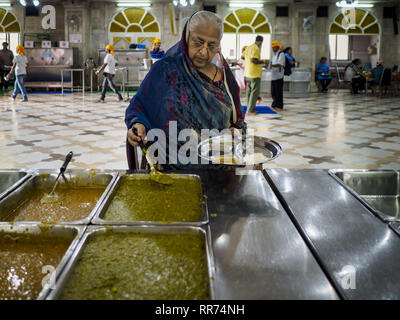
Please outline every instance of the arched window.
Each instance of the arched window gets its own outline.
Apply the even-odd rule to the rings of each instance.
[[[348,60],[350,51],[349,36],[354,35],[379,35],[379,25],[376,18],[370,13],[361,9],[346,9],[335,17],[330,27],[329,44],[330,42],[330,55],[332,60]]]
[[[151,41],[155,38],[160,36],[160,29],[159,24],[154,16],[147,10],[139,8],[127,8],[117,13],[113,18],[110,24],[109,31],[112,43],[118,48],[126,48],[131,42],[146,43],[147,47],[151,46]]]
[[[269,59],[270,57],[271,28],[267,18],[264,14],[253,9],[243,8],[234,11],[227,15],[224,21],[224,35],[221,43],[223,55],[228,58],[235,58],[239,59],[241,55],[241,50],[244,46],[248,46],[254,43],[256,35],[262,35],[264,39],[263,45],[261,51],[261,59]]]
[[[0,7],[0,43],[5,41],[9,43],[9,49],[15,53],[16,46],[19,44],[20,26],[15,15],[8,11]]]

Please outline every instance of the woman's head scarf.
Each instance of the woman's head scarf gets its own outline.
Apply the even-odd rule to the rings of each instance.
[[[25,49],[22,45],[18,45],[16,48],[17,53],[21,55],[25,55]]]

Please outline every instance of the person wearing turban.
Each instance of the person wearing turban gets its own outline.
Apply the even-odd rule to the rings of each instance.
[[[273,56],[271,60],[271,95],[273,99],[272,108],[276,110],[283,110],[283,84],[285,64],[285,54],[283,53],[281,44],[277,41],[273,41],[271,45],[273,52]]]
[[[151,58],[156,59],[160,59],[165,57],[165,53],[162,49],[161,51],[161,40],[157,38],[153,40],[153,45],[152,49],[150,53]]]
[[[14,101],[19,93],[21,93],[23,98],[23,102],[28,101],[27,92],[24,86],[23,79],[27,72],[28,62],[24,48],[21,44],[16,47],[17,54],[13,60],[13,65],[9,74],[7,75],[6,80],[8,81],[15,70],[15,87],[14,91],[12,95],[12,100]]]
[[[114,57],[114,45],[108,44],[105,49],[106,53],[105,60],[104,58],[104,63],[98,71],[96,71],[96,75],[99,75],[104,69],[104,76],[102,93],[101,98],[97,101],[103,103],[109,86],[116,93],[118,97],[118,101],[122,101],[123,99],[114,82],[115,72],[115,68],[117,65],[116,61]]]

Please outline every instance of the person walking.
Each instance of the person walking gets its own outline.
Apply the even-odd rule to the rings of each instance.
[[[17,54],[13,60],[13,65],[9,74],[7,75],[6,79],[8,82],[11,76],[15,70],[15,87],[14,91],[12,95],[12,100],[14,101],[19,93],[21,93],[23,98],[23,102],[28,102],[27,92],[24,86],[23,79],[27,72],[26,70],[28,66],[28,60],[25,55],[25,49],[21,44],[16,47]]]
[[[271,93],[273,101],[272,108],[276,110],[283,110],[283,84],[285,64],[285,55],[282,50],[282,46],[280,45],[278,41],[273,41],[272,44],[273,56],[271,62]]]
[[[0,80],[1,78],[0,86],[0,90],[2,94],[4,89],[5,92],[8,88],[9,82],[5,80],[6,75],[9,73],[9,69],[13,64],[14,55],[12,51],[8,49],[8,44],[7,42],[3,42],[2,47],[3,45],[3,48],[0,52]]]
[[[262,41],[263,43],[263,37],[259,35],[256,38],[255,43],[249,46],[244,52],[245,64],[246,93],[247,101],[247,115],[256,115],[255,108],[260,91],[262,72],[262,66],[270,63],[266,60],[260,60]]]
[[[98,75],[104,70],[104,76],[102,92],[101,98],[97,101],[103,103],[109,86],[118,96],[118,101],[122,101],[123,99],[114,82],[115,73],[116,61],[114,57],[114,46],[110,44],[106,46],[106,55],[104,60],[104,64],[101,67],[95,74]]]

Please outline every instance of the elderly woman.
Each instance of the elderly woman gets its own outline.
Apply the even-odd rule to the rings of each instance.
[[[244,128],[244,118],[241,108],[238,85],[225,60],[221,58],[223,62],[223,68],[219,68],[212,62],[215,55],[220,54],[220,43],[223,33],[223,24],[220,18],[212,12],[201,11],[194,14],[187,22],[184,28],[181,40],[167,52],[166,57],[156,62],[153,68],[147,75],[137,93],[132,99],[130,104],[126,111],[125,122],[128,128],[127,141],[127,151],[129,167],[133,168],[133,151],[131,146],[136,147],[139,141],[144,141],[147,133],[153,129],[160,129],[164,131],[168,143],[170,121],[176,123],[178,135],[182,129],[191,129],[199,136],[202,129],[213,129],[222,130],[228,128]],[[170,166],[166,168],[180,168],[182,164],[178,161],[177,166]],[[167,157],[171,158],[169,152],[165,150]],[[177,147],[184,145],[178,141]],[[137,130],[132,130],[133,126]]]

